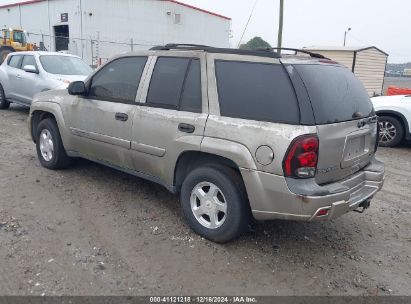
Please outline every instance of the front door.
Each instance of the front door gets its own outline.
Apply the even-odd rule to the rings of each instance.
[[[151,69],[148,73],[147,80],[140,100],[140,104],[135,112],[131,148],[136,170],[151,176],[158,182],[168,186],[172,186],[174,167],[180,154],[184,151],[199,151],[208,114],[207,96],[204,87],[206,88],[205,57],[180,57],[185,55],[178,57],[163,57],[153,58]]]
[[[131,132],[133,124],[133,119],[136,108],[135,101],[141,77],[148,57],[126,57],[117,59],[108,64],[92,77],[87,97],[76,97],[68,109],[71,112],[65,115],[69,120],[69,126],[72,137],[72,148],[84,157],[127,169],[133,168],[130,158],[131,138]]]
[[[32,55],[25,55],[22,61],[21,67],[20,80],[21,85],[20,90],[20,94],[19,98],[24,102],[30,104],[35,94],[41,92],[41,76],[37,73],[33,73],[27,72],[23,70],[25,66],[30,65],[34,66],[38,70],[38,66],[35,57]]]

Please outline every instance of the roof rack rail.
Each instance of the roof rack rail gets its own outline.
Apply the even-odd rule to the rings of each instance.
[[[310,57],[314,58],[325,59],[330,59],[318,53],[311,52],[303,49],[291,48],[277,48],[273,47],[275,48],[269,48],[259,49],[262,50],[272,50],[270,51],[278,50],[295,51],[297,55],[298,52],[310,55]]]
[[[229,48],[221,48],[203,45],[191,44],[181,44],[174,43],[170,44],[167,44],[163,46],[154,46],[149,50],[166,51],[172,50],[187,51],[202,51],[210,53],[216,53],[233,54],[254,56],[274,58],[282,58],[279,54],[270,49],[254,50],[235,49]]]
[[[211,48],[210,46],[194,44],[179,44],[173,43],[171,44],[167,44],[163,46],[155,46],[150,49],[151,50],[203,50]]]

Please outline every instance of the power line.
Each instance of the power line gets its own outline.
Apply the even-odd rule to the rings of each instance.
[[[243,32],[239,42],[237,48],[239,48],[243,39],[249,24],[254,12],[255,8],[257,4],[258,0],[255,0],[254,4],[251,11],[250,15],[246,24]]]

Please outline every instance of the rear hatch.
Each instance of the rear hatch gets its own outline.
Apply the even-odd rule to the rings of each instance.
[[[361,82],[355,77],[353,73],[344,67],[332,64],[295,64],[295,68],[305,84],[311,103],[318,131],[318,135],[320,144],[319,148],[318,169],[316,176],[317,183],[324,184],[340,180],[359,171],[369,163],[375,152],[377,137],[377,121],[371,101]]]

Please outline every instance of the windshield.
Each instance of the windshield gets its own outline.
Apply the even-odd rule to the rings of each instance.
[[[54,55],[52,56],[48,55],[40,56],[40,61],[45,71],[52,74],[63,75],[82,75],[87,76],[91,74],[92,70],[89,66],[80,59],[75,57],[65,56],[58,56]]]
[[[296,69],[301,76],[309,95],[313,109],[315,118],[317,124],[326,124],[335,123],[368,117],[374,113],[373,106],[367,92],[362,84],[351,71],[344,67],[332,65],[295,65]]]
[[[26,37],[24,32],[22,32],[14,31],[13,34],[13,40],[16,42],[20,42],[18,43],[25,44],[26,42]]]

